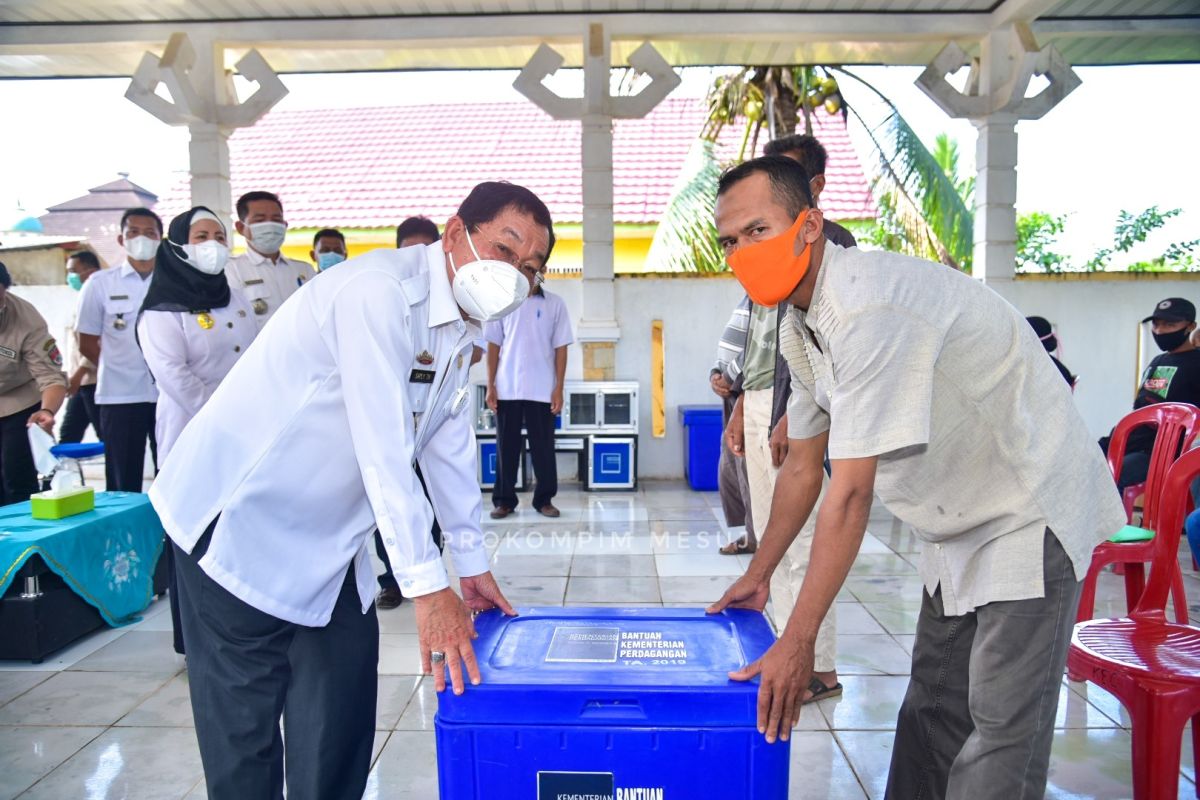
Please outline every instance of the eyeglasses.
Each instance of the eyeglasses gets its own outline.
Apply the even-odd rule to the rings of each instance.
[[[483,235],[480,229],[476,228],[475,233],[491,246],[492,251],[499,260],[509,264],[524,274],[537,285],[541,285],[545,281],[540,268],[528,263],[522,264],[520,256],[505,244]]]

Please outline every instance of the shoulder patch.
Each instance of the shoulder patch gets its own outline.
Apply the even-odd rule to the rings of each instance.
[[[55,340],[51,338],[46,343],[43,348],[50,361],[57,367],[61,368],[63,365],[63,359],[60,351],[56,344]]]

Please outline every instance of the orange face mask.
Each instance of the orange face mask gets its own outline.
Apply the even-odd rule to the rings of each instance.
[[[799,255],[794,254],[794,244],[808,215],[806,209],[787,231],[775,237],[739,248],[727,257],[727,262],[753,303],[765,307],[774,307],[791,294],[809,269],[811,256],[811,244],[807,244]]]

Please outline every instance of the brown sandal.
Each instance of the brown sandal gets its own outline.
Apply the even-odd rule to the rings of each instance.
[[[730,555],[753,554],[756,550],[756,544],[750,544],[744,536],[723,546],[718,551],[724,555]]]

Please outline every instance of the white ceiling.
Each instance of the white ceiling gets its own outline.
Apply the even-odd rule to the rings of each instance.
[[[1200,61],[1200,0],[808,0],[469,0],[4,0],[0,0],[0,78],[131,75],[144,51],[160,52],[170,34],[180,30],[210,35],[225,44],[230,65],[247,49],[256,47],[279,73],[422,69],[520,68],[542,41],[552,44],[575,67],[582,62],[582,36],[589,22],[604,22],[612,37],[614,63],[619,64],[643,41],[649,40],[675,66],[765,63],[926,64],[951,39],[969,48],[995,26],[1016,20],[1029,22],[1040,44],[1054,43],[1068,62],[1077,65]]]

